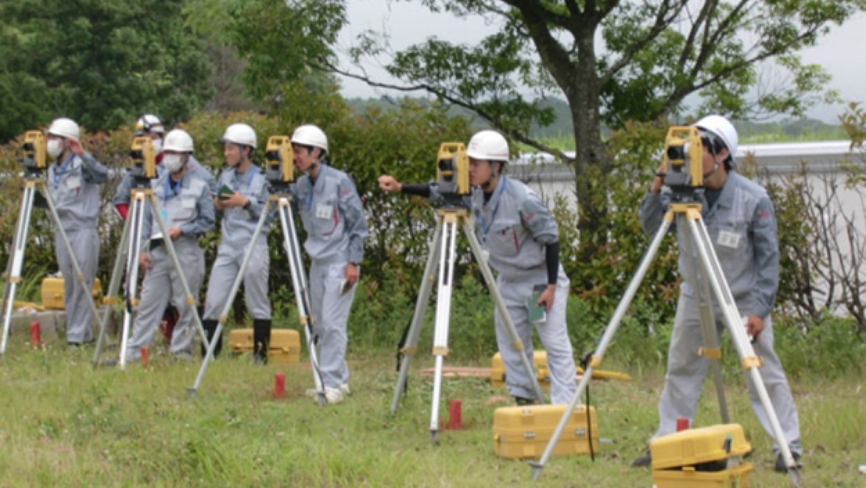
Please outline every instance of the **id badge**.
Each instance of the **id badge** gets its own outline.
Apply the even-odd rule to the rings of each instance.
[[[316,218],[325,219],[329,219],[332,217],[333,209],[333,205],[321,204],[317,204],[315,214]]]
[[[183,198],[182,201],[182,208],[187,209],[191,209],[195,208],[196,204],[195,200],[191,198]]]
[[[241,219],[247,220],[251,219],[251,216],[248,210],[242,210],[241,209],[240,214]]]
[[[720,230],[719,233],[717,242],[720,246],[732,249],[738,248],[739,242],[741,236],[735,233],[728,231]]]
[[[161,210],[160,214],[161,216],[162,221],[166,223],[167,219],[168,214],[166,210]]]
[[[70,189],[76,189],[80,187],[81,183],[80,178],[76,176],[72,176],[72,177],[67,178],[65,182],[66,187]]]

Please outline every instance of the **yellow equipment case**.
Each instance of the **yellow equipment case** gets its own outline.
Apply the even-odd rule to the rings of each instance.
[[[537,405],[527,406],[504,407],[495,410],[493,428],[495,452],[498,456],[515,459],[527,459],[540,457],[544,451],[565,410],[568,405]],[[587,406],[578,404],[571,413],[566,426],[552,453],[556,456],[589,453],[589,431],[587,423]],[[590,407],[592,446],[594,452],[598,451],[598,426],[594,407]]]
[[[64,296],[64,279],[61,275],[60,277],[47,277],[42,280],[41,287],[41,294],[42,306],[46,309],[61,310],[65,309]],[[98,306],[102,296],[101,284],[99,279],[95,278],[92,291],[93,297]]]
[[[690,429],[657,438],[650,443],[653,481],[657,488],[748,488],[748,473],[754,468],[750,462],[740,463],[741,457],[751,451],[751,445],[746,441],[743,429],[739,424],[725,424],[702,428]]]
[[[547,368],[547,360],[546,351],[533,351],[533,364],[539,384],[543,387],[549,386],[551,381],[549,371]],[[500,354],[498,351],[492,358],[490,380],[493,387],[504,387],[506,371]]]
[[[272,329],[270,338],[268,359],[270,363],[292,363],[299,362],[300,358],[300,337],[298,331],[291,329]],[[253,329],[249,328],[243,329],[235,329],[230,331],[229,336],[228,343],[233,355],[249,354],[254,352],[253,335]]]

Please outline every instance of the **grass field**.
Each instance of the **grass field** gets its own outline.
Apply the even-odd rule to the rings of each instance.
[[[592,382],[591,391],[602,437],[616,441],[602,445],[594,463],[586,456],[552,458],[537,482],[532,482],[528,465],[494,456],[491,428],[493,412],[506,391],[492,388],[485,379],[444,379],[441,421],[447,423],[447,399],[461,399],[464,430],[441,432],[439,445],[430,444],[429,427],[432,381],[417,371],[433,364],[426,352],[418,359],[410,377],[410,391],[394,418],[387,415],[396,376],[391,352],[351,356],[353,394],[342,404],[322,408],[302,394],[313,382],[306,365],[255,367],[248,360],[222,358],[211,366],[195,399],[187,399],[186,389],[195,379],[199,364],[170,362],[165,355],[154,355],[149,371],[136,364],[125,370],[91,368],[92,347],[78,350],[56,345],[33,351],[17,335],[0,365],[0,470],[2,487],[29,486],[431,486],[652,487],[650,470],[628,467],[632,459],[646,450],[646,440],[654,429],[663,369],[637,371],[617,366],[614,356],[603,367],[627,371],[636,378],[633,382]],[[858,474],[857,465],[866,461],[866,379],[853,377],[824,383],[817,374],[793,385],[803,432],[804,455],[803,486],[866,487],[866,475]],[[756,449],[753,459],[756,468],[748,480],[751,487],[787,487],[789,477],[772,472],[771,441],[758,425],[748,406],[741,377],[726,379],[733,418],[743,424]],[[716,403],[707,386],[696,425],[717,424]],[[286,398],[278,399],[272,395],[275,372],[286,372]],[[489,361],[483,358],[468,366],[487,366]]]

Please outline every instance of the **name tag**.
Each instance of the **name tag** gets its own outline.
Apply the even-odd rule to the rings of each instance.
[[[65,182],[66,187],[72,189],[76,189],[80,187],[81,183],[80,178],[76,176],[73,176],[66,179]]]
[[[317,204],[316,207],[315,214],[316,218],[325,219],[331,219],[333,212],[333,206],[324,204]]]
[[[241,219],[247,220],[251,219],[251,216],[248,210],[242,210],[241,209],[240,214]]]
[[[196,204],[196,200],[191,198],[183,198],[182,201],[182,207],[185,209],[191,209],[195,208]]]
[[[728,248],[734,249],[738,248],[739,242],[741,236],[735,233],[727,231],[720,230],[717,241],[718,245]]]

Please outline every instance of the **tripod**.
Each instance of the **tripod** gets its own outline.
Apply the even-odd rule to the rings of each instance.
[[[762,362],[755,354],[732,294],[725,278],[702,217],[700,203],[672,203],[664,217],[663,222],[651,243],[606,329],[577,389],[541,457],[537,462],[531,462],[533,479],[537,479],[548,460],[567,422],[570,413],[578,403],[595,367],[600,365],[604,354],[619,326],[630,303],[657,253],[661,242],[676,217],[678,232],[685,232],[685,251],[688,257],[688,271],[697,287],[696,279],[699,270],[703,278],[701,288],[696,291],[705,346],[698,352],[714,362],[716,388],[719,399],[721,413],[724,423],[729,421],[719,366],[717,361],[722,356],[716,339],[709,292],[709,286],[721,307],[725,324],[746,374],[752,381],[772,427],[773,433],[794,484],[799,486],[799,472],[758,369]],[[693,263],[692,244],[697,252],[698,263]]]
[[[157,211],[157,202],[147,178],[136,178],[131,193],[131,208],[125,223],[110,282],[106,303],[111,305],[105,312],[106,318],[113,308],[119,290],[122,262],[126,257],[126,301],[121,335],[120,352],[118,365],[122,369],[126,367],[127,345],[131,320],[132,307],[138,304],[136,296],[137,290],[140,250],[140,244],[143,234],[143,224],[146,208],[146,199],[150,202],[153,219],[157,222],[163,237],[163,244],[166,248],[185,293],[187,306],[192,307],[195,324],[205,344],[208,343],[198,312],[194,298],[190,290],[165,223]],[[93,365],[98,367],[106,331],[104,318],[94,354]]]
[[[270,196],[263,210],[243,259],[242,263],[220,315],[213,339],[207,347],[207,352],[193,386],[188,388],[188,395],[191,399],[198,390],[209,363],[213,358],[214,348],[221,334],[235,296],[243,279],[245,271],[254,249],[253,245],[263,229],[271,207],[275,206],[279,214],[284,243],[288,256],[292,281],[299,313],[300,322],[304,329],[315,385],[317,399],[320,406],[325,405],[324,385],[319,368],[316,350],[316,337],[312,331],[313,319],[311,315],[311,307],[306,278],[303,273],[303,263],[290,205],[291,194],[284,188],[281,192]]]
[[[456,260],[456,243],[459,225],[463,230],[469,241],[472,253],[478,263],[493,298],[508,330],[515,350],[523,351],[524,347],[495,283],[492,273],[468,218],[468,210],[459,208],[445,208],[437,211],[438,218],[419,293],[405,346],[401,351],[403,355],[390,413],[395,413],[401,397],[405,393],[407,373],[413,357],[417,351],[417,345],[433,284],[435,270],[438,264],[438,289],[433,351],[435,358],[435,369],[430,428],[432,442],[436,443],[438,431],[438,409],[441,391],[441,381],[444,358],[449,351],[447,346],[454,264]],[[525,354],[520,354],[523,365],[533,382],[533,389],[538,400],[543,403],[544,396],[530,363]]]
[[[65,231],[62,226],[52,198],[48,191],[46,182],[41,177],[41,172],[37,170],[28,170],[24,177],[24,191],[13,244],[13,251],[8,263],[5,278],[3,310],[3,333],[0,345],[0,355],[5,356],[6,348],[9,334],[14,303],[14,298],[17,286],[22,280],[20,275],[24,259],[28,231],[36,192],[40,192],[46,201],[52,221],[59,233],[73,267],[79,284],[86,290],[85,294],[94,317],[98,317],[98,311],[91,292],[91,287],[87,285],[84,274],[81,270]],[[99,325],[104,329],[104,321]],[[72,277],[63,277],[68,280]]]

